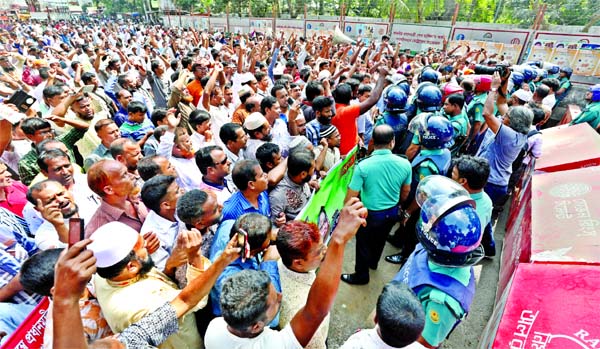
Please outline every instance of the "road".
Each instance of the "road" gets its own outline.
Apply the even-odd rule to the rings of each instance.
[[[384,285],[392,279],[399,270],[398,266],[385,262],[382,257],[377,270],[371,271],[369,284],[362,286],[352,286],[342,282],[336,300],[332,313],[329,331],[328,347],[332,349],[339,348],[348,337],[358,329],[373,327],[373,319],[376,300]],[[447,340],[443,343],[442,348],[449,349],[476,349],[484,328],[493,310],[500,263],[500,253],[504,236],[504,229],[508,208],[507,207],[496,222],[495,236],[497,247],[497,256],[493,259],[485,259],[475,267],[477,286],[475,298],[470,313],[465,321],[459,325]],[[345,255],[343,273],[352,273],[354,269],[355,245],[353,239],[348,247]],[[399,252],[392,245],[386,244],[383,256]]]

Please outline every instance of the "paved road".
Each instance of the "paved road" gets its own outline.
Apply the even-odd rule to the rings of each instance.
[[[385,262],[382,257],[377,271],[371,271],[371,279],[369,284],[364,286],[351,286],[342,282],[332,313],[329,332],[329,348],[336,349],[352,334],[359,328],[369,328],[373,326],[373,318],[376,301],[384,285],[392,279],[399,270],[398,266]],[[505,210],[498,220],[495,236],[498,254],[494,259],[485,259],[475,268],[477,283],[477,289],[475,299],[470,313],[467,319],[457,327],[442,347],[446,349],[473,349],[477,347],[482,332],[492,312],[499,272],[500,259],[499,257],[504,236],[504,227],[507,214]],[[353,240],[348,247],[345,256],[343,272],[348,273],[354,272],[354,265],[355,249]],[[385,245],[384,256],[399,251],[389,244]]]

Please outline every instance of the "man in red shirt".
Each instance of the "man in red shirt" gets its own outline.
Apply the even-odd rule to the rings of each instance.
[[[389,74],[385,66],[379,66],[379,77],[375,87],[372,91],[371,96],[359,104],[353,105],[349,105],[352,97],[352,90],[351,86],[345,83],[338,85],[332,93],[335,101],[335,116],[331,119],[331,123],[338,128],[341,138],[340,149],[340,153],[343,157],[357,145],[359,140],[358,135],[357,118],[371,109],[379,99],[383,90],[386,76]]]
[[[198,63],[194,63],[192,67],[192,71],[194,75],[194,80],[187,85],[187,88],[191,96],[193,97],[192,104],[197,107],[200,100],[203,94],[203,88],[201,85],[200,81],[203,77],[207,75],[209,70],[209,63],[207,60],[203,60]]]

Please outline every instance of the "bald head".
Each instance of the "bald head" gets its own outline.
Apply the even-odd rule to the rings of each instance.
[[[386,124],[382,124],[384,125],[379,125],[374,128],[372,138],[374,142],[374,147],[382,148],[386,147],[390,145],[394,139],[394,132],[391,126]]]

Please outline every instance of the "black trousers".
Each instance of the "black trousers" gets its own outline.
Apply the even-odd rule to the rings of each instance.
[[[360,227],[356,236],[356,256],[355,273],[360,277],[369,277],[369,267],[375,269],[382,254],[386,242],[386,238],[394,224],[398,221],[398,206],[380,211],[368,211],[367,223],[365,227]]]

